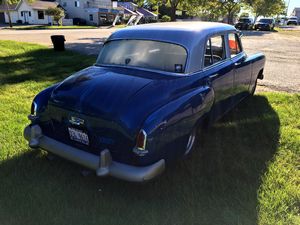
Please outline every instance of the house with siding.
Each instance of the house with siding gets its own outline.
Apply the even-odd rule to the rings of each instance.
[[[128,25],[135,25],[141,21],[146,22],[151,22],[158,19],[157,15],[143,8],[138,7],[137,5],[131,2],[120,2],[108,0],[52,0],[55,2],[47,1],[34,1],[33,3],[29,3],[25,0],[21,0],[18,5],[9,5],[13,24],[14,23],[20,22],[28,24],[52,24],[52,18],[45,15],[45,10],[50,7],[61,7],[65,10],[66,18],[71,19],[78,18],[85,21],[90,25],[102,25],[106,24],[108,25],[115,24],[118,20],[122,18],[128,21]],[[5,22],[8,23],[8,18],[5,14]],[[0,8],[0,19],[1,19],[1,6]],[[2,11],[3,13],[5,10],[3,6]]]
[[[83,19],[88,23],[86,24],[95,25],[112,24],[122,17],[127,17],[128,21],[131,17],[133,21],[138,22],[135,18],[142,18],[150,20],[157,20],[157,15],[147,10],[142,8],[138,8],[134,3],[128,2],[120,2],[108,0],[55,0],[67,11],[67,17],[72,19],[77,18]]]
[[[100,25],[113,22],[117,14],[123,13],[121,8],[114,7],[112,0],[57,0],[58,3],[65,9],[67,14],[67,18],[73,19],[76,18],[84,19],[87,23],[87,24],[94,25]]]
[[[294,16],[296,16],[298,18],[298,22],[300,22],[300,8],[298,7],[294,8],[294,9],[291,15]]]
[[[45,11],[49,8],[53,8],[58,7],[59,4],[57,2],[43,1],[35,1],[31,3],[26,1],[27,0],[21,0],[18,4],[8,5],[12,23],[33,24],[38,24],[43,25],[48,24],[52,24],[52,17],[45,14]],[[0,5],[0,18],[3,22],[8,23],[9,21],[8,16],[6,12],[6,8],[4,5]]]

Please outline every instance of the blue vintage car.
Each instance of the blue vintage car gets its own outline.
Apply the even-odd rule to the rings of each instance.
[[[25,128],[24,135],[32,148],[40,148],[86,167],[95,171],[98,176],[111,176],[130,181],[141,182],[150,180],[160,174],[170,162],[188,155],[194,147],[197,127],[208,125],[222,116],[246,97],[254,93],[258,80],[263,78],[265,56],[260,53],[248,57],[243,50],[240,34],[233,26],[218,23],[200,22],[187,22],[144,25],[119,30],[111,35],[103,46],[95,64],[40,92],[34,99],[29,117],[31,124]]]

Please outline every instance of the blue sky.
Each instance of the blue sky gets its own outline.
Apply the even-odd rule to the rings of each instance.
[[[288,16],[289,16],[295,7],[300,7],[300,0],[290,0],[290,2],[288,10]],[[289,1],[289,0],[285,0],[286,2],[287,5]]]

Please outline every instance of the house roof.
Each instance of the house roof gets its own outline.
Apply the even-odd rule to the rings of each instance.
[[[34,9],[41,10],[45,10],[49,8],[54,8],[58,6],[59,4],[57,2],[45,1],[35,1],[31,3],[27,2],[26,3]],[[9,10],[12,11],[17,10],[20,5],[21,1],[24,1],[25,0],[21,0],[19,3],[15,4],[9,4]],[[6,10],[6,6],[3,4],[1,4],[0,7],[0,11],[4,11]]]
[[[149,17],[157,17],[157,15],[144,8],[139,8],[136,10],[140,13],[144,15],[142,16]]]
[[[134,12],[124,7],[123,6],[124,12],[124,14],[136,15],[138,14]]]
[[[49,8],[55,8],[59,5],[58,4],[57,2],[43,1],[35,1],[31,3],[27,3],[34,9],[36,9],[45,10]]]
[[[15,9],[18,4],[9,4],[8,7],[10,11],[15,10]],[[4,11],[7,10],[5,5],[3,4],[1,4],[0,7],[0,11]]]

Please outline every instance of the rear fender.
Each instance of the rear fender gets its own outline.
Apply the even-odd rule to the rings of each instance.
[[[39,114],[45,111],[48,104],[48,101],[52,93],[52,92],[58,84],[55,84],[45,89],[35,96],[35,97],[33,101],[36,103],[37,107],[37,114]]]
[[[150,155],[157,159],[163,155],[166,160],[176,157],[184,152],[186,143],[185,140],[197,123],[199,123],[210,110],[214,100],[214,94],[212,89],[207,86],[203,86],[183,95],[168,103],[150,115],[145,121],[143,125],[143,128],[148,135],[147,141],[147,145],[146,145]]]
[[[264,54],[262,53],[256,53],[258,54],[254,54],[247,57],[247,61],[251,61],[252,65],[252,80],[256,80],[257,78],[262,79],[263,77],[263,71],[265,64],[266,58]]]

